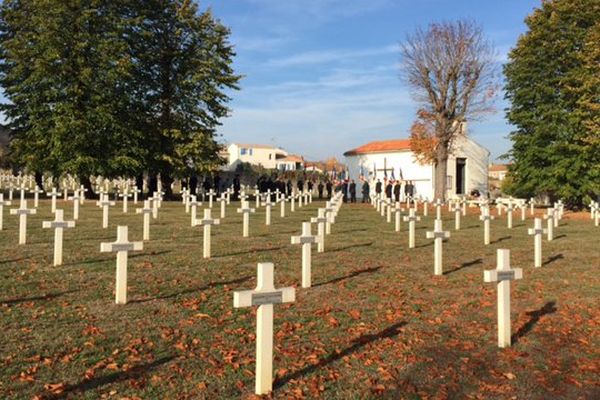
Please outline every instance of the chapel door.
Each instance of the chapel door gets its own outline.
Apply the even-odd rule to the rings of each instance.
[[[466,158],[456,158],[456,194],[464,195],[466,191],[465,189],[466,173]]]

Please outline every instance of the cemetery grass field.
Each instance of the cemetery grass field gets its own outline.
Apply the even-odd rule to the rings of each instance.
[[[296,286],[296,303],[274,306],[274,398],[303,398],[348,399],[365,398],[586,399],[599,398],[600,327],[600,228],[595,227],[587,214],[574,216],[568,212],[554,233],[555,241],[543,243],[543,268],[533,269],[533,240],[525,229],[534,225],[528,211],[526,224],[514,213],[514,229],[507,229],[505,215],[492,221],[492,245],[483,246],[483,226],[473,208],[462,222],[462,230],[454,231],[453,215],[444,210],[444,228],[453,235],[444,245],[444,276],[433,276],[433,241],[425,238],[425,232],[432,229],[434,209],[417,224],[417,248],[408,250],[407,222],[399,234],[369,205],[343,205],[326,243],[326,252],[319,254],[313,246],[312,289],[301,289],[301,248],[290,244],[290,236],[300,234],[301,222],[317,215],[318,201],[302,208],[281,220],[278,207],[273,208],[272,227],[264,226],[264,207],[250,217],[250,238],[242,238],[242,217],[234,211],[240,204],[232,202],[223,221],[212,229],[212,260],[202,260],[202,227],[192,228],[181,202],[164,202],[157,220],[151,220],[151,241],[144,243],[144,251],[129,254],[127,306],[114,304],[115,253],[99,253],[100,243],[115,241],[117,225],[129,225],[129,240],[142,240],[142,216],[134,214],[132,202],[128,215],[122,214],[120,202],[110,210],[110,228],[101,229],[101,210],[87,199],[75,229],[64,230],[64,266],[52,267],[53,229],[42,229],[42,220],[51,220],[49,201],[41,201],[38,214],[28,217],[27,245],[17,245],[18,219],[4,210],[4,230],[0,232],[0,295],[1,343],[0,399],[110,399],[203,399],[252,398],[254,392],[255,308],[233,309],[233,290],[255,288],[257,261],[275,262],[275,287]],[[496,285],[483,282],[483,269],[495,269],[497,248],[511,249],[511,266],[523,268],[523,279],[511,282],[513,347],[497,348]],[[71,220],[72,202],[58,204]],[[217,203],[212,216],[219,216]]]

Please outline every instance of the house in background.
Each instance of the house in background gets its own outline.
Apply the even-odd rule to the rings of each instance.
[[[489,167],[489,176],[490,180],[492,180],[503,181],[505,178],[508,172],[508,164],[490,164]]]
[[[411,148],[409,139],[400,139],[396,140],[375,141],[345,152],[346,161],[351,179],[357,181],[362,178],[374,183],[378,180],[382,181],[393,178],[413,182],[415,189],[415,195],[433,200],[435,184],[435,169],[432,163],[420,163],[415,156]],[[454,141],[452,155],[448,158],[447,171],[447,197],[467,195],[476,190],[484,196],[488,190],[488,169],[489,151],[465,135],[461,135]]]
[[[290,154],[286,151],[280,148],[269,145],[237,143],[232,143],[227,146],[224,156],[227,161],[226,169],[232,171],[241,163],[248,163],[252,165],[260,166],[267,169],[275,169],[283,171],[301,170],[304,166],[304,160],[301,156]]]

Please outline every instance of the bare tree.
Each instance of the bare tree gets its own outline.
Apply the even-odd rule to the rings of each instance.
[[[402,68],[403,76],[411,87],[414,99],[420,103],[417,125],[430,127],[430,138],[435,145],[419,147],[428,149],[433,154],[422,154],[420,159],[432,159],[435,166],[435,198],[446,199],[446,187],[447,161],[451,153],[453,140],[465,131],[462,128],[464,123],[492,110],[492,102],[497,88],[496,53],[490,42],[485,38],[481,27],[471,21],[431,23],[427,30],[418,29],[401,44]],[[421,141],[426,130],[421,129],[418,136]]]

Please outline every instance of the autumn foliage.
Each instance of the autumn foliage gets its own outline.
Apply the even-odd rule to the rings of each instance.
[[[434,126],[429,114],[423,110],[418,111],[418,117],[410,128],[410,141],[411,149],[418,161],[422,164],[430,164],[435,163],[435,152],[438,141],[436,139]]]

